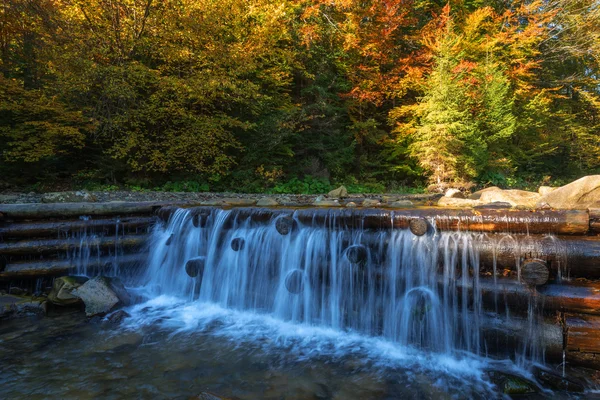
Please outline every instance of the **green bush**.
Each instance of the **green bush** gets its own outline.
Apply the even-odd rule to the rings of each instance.
[[[201,183],[197,181],[177,181],[173,182],[168,180],[160,189],[161,191],[172,192],[208,192],[210,189],[209,184],[205,182]]]
[[[269,192],[275,194],[321,194],[329,192],[332,188],[329,180],[314,178],[311,176],[307,176],[302,180],[295,177],[287,181],[276,184]]]

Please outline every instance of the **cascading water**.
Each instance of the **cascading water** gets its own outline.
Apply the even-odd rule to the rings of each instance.
[[[482,298],[479,282],[479,255],[474,245],[482,235],[468,232],[435,232],[417,237],[408,230],[391,229],[374,231],[361,228],[360,224],[343,229],[332,214],[329,224],[303,223],[294,218],[289,234],[281,234],[276,227],[278,219],[290,217],[285,214],[271,214],[269,222],[257,217],[261,212],[260,208],[243,214],[236,210],[210,210],[198,216],[179,208],[165,226],[156,226],[151,240],[149,266],[141,281],[150,296],[170,295],[238,311],[246,311],[301,325],[326,328],[378,338],[400,345],[436,353],[456,355],[466,352],[473,355],[486,356],[487,345],[483,335],[482,320],[490,317],[482,310]],[[521,362],[540,361],[543,355],[538,344],[534,343],[535,315],[530,311],[530,328],[515,358]],[[186,265],[190,259],[198,269],[191,278],[186,272]]]

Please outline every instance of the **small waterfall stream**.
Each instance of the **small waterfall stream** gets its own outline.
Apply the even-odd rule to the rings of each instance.
[[[483,310],[479,276],[479,254],[473,246],[482,234],[467,232],[433,232],[418,237],[406,229],[368,230],[359,225],[343,228],[332,217],[329,225],[302,222],[294,217],[289,234],[281,234],[276,227],[278,218],[290,218],[284,214],[273,214],[266,223],[252,216],[262,210],[240,213],[239,209],[227,210],[213,209],[197,217],[183,208],[172,214],[167,224],[155,227],[150,244],[149,266],[140,279],[150,297],[166,295],[204,303],[212,303],[226,309],[256,313],[281,321],[374,337],[402,346],[406,346],[440,354],[457,355],[465,353],[485,357],[488,349],[482,324],[495,314]],[[521,364],[543,362],[543,346],[535,339],[537,310],[534,298],[529,306],[527,337],[523,338],[514,358]],[[199,268],[196,278],[186,274],[186,262],[193,259]],[[499,240],[511,240],[507,234]]]

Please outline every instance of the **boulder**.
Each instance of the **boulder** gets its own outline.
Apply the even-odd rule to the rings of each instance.
[[[67,192],[52,192],[43,194],[41,198],[41,203],[66,203],[89,202],[94,202],[97,200],[93,195],[86,191],[69,191]]]
[[[58,305],[72,305],[81,303],[81,299],[71,293],[73,290],[78,288],[84,284],[88,279],[87,277],[79,276],[64,276],[54,279],[54,280],[52,289],[48,296],[48,300],[52,303]]]
[[[319,207],[339,207],[340,205],[339,201],[337,200],[333,200],[321,199],[317,198],[313,203],[314,206]]]
[[[414,207],[414,205],[412,201],[408,200],[400,200],[396,201],[389,203],[389,207],[396,208],[410,208]]]
[[[520,206],[530,208],[534,208],[540,197],[539,193],[520,190],[490,190],[482,193],[479,200],[483,203],[503,202],[511,204],[514,207]]]
[[[125,311],[123,310],[118,310],[113,313],[107,317],[108,322],[115,324],[119,324],[126,318],[131,317],[131,315]]]
[[[220,199],[209,199],[200,202],[200,205],[205,206],[220,206],[224,205],[224,201]]]
[[[465,197],[463,193],[458,189],[454,188],[449,188],[445,193],[445,197],[452,198],[457,198],[464,199]]]
[[[542,196],[535,206],[541,207],[545,204],[552,208],[559,209],[583,209],[600,207],[600,175],[591,175],[579,179],[571,183],[556,189]]]
[[[492,186],[492,187],[485,188],[472,193],[468,197],[468,199],[475,200],[479,200],[482,194],[488,191],[494,191],[501,190],[500,188],[496,186]]]
[[[557,189],[558,188],[547,186],[540,186],[538,189],[538,193],[542,196],[543,196]]]
[[[226,205],[233,206],[251,206],[255,205],[257,201],[255,199],[237,198],[225,198],[227,199],[223,199],[223,201]]]
[[[120,279],[98,276],[89,280],[79,287],[71,291],[71,294],[82,299],[85,305],[86,315],[89,317],[106,314],[118,306],[124,306],[130,304],[131,299]]]
[[[258,200],[256,204],[259,207],[275,207],[279,205],[279,204],[275,199],[267,197],[263,197]]]
[[[45,315],[47,311],[47,304],[46,299],[42,298],[25,296],[4,295],[0,295],[0,319],[7,318],[16,315],[30,315],[34,314],[39,315]]]
[[[505,202],[491,202],[493,203],[488,203],[479,205],[474,207],[476,209],[508,209],[512,208],[512,204]]]
[[[0,194],[0,204],[18,202],[19,198],[19,195],[4,195]]]
[[[338,199],[340,198],[344,198],[348,196],[348,192],[346,188],[343,185],[329,192],[327,196],[330,198]]]
[[[381,204],[379,200],[375,199],[366,199],[362,202],[362,206],[365,207],[376,207],[381,206]]]
[[[358,205],[354,202],[348,202],[346,205],[347,208],[356,208],[357,206]]]
[[[465,208],[475,207],[482,204],[482,202],[478,200],[465,199],[455,198],[443,197],[438,201],[437,205],[441,207]]]

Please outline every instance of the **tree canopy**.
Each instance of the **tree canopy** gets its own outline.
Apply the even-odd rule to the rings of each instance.
[[[455,0],[443,3],[432,0],[192,0],[6,0],[0,10],[0,171],[7,185],[24,186],[54,182],[142,187],[157,187],[174,181],[201,182],[197,189],[251,191],[277,190],[309,190],[311,182],[357,184],[381,190],[428,183],[513,185],[546,179],[565,179],[600,170],[600,4],[595,0]]]

